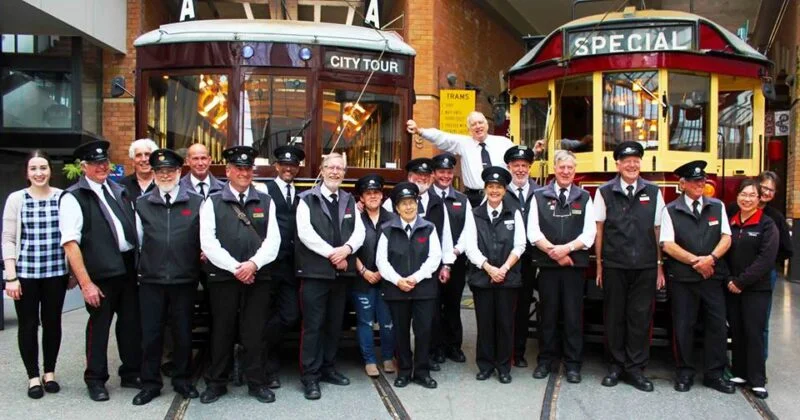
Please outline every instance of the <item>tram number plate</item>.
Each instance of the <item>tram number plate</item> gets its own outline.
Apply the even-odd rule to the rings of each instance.
[[[569,32],[567,37],[568,41],[564,55],[566,57],[586,56],[604,54],[663,51],[677,51],[690,50],[694,48],[694,28],[690,25],[669,25],[671,26],[609,29],[593,31],[581,31]]]

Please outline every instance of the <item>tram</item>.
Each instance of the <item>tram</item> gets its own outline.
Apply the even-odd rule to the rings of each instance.
[[[531,148],[538,139],[543,139],[547,157],[562,148],[572,150],[577,158],[576,183],[591,192],[617,174],[612,149],[622,141],[639,141],[645,149],[641,170],[643,177],[659,185],[667,203],[679,195],[678,178],[671,172],[687,161],[701,159],[708,162],[705,194],[727,202],[735,198],[735,188],[743,178],[757,175],[762,169],[764,154],[765,85],[772,66],[768,59],[729,31],[708,19],[689,13],[660,10],[638,10],[630,6],[622,11],[586,17],[571,21],[552,32],[517,62],[509,71],[510,115],[510,136]],[[588,341],[602,342],[602,291],[595,286],[594,273],[588,271],[584,331]],[[666,292],[657,297],[652,345],[669,345],[671,335]],[[551,176],[552,163],[544,159],[534,163],[530,174],[542,183]]]

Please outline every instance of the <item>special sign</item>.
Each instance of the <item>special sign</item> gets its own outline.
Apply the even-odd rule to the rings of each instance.
[[[352,54],[337,52],[326,52],[325,57],[325,68],[330,69],[347,70],[351,71],[384,73],[394,75],[404,75],[406,71],[405,61],[393,58],[384,57],[379,60],[377,56],[360,54]]]
[[[603,54],[664,51],[681,51],[694,49],[694,30],[692,25],[674,25],[662,27],[648,27],[609,29],[594,31],[588,30],[576,32],[569,32],[567,36],[568,40],[564,57],[576,57]]]

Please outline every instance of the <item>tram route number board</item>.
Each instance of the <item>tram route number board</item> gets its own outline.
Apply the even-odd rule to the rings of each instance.
[[[564,57],[575,57],[605,54],[663,51],[682,51],[694,49],[694,28],[690,25],[668,25],[670,26],[608,29],[592,31],[588,30],[568,32],[567,37],[568,41]]]
[[[365,72],[372,72],[394,75],[406,75],[406,62],[395,58],[384,57],[380,59],[376,56],[360,54],[350,54],[338,52],[326,52],[325,57],[325,68],[332,69]]]

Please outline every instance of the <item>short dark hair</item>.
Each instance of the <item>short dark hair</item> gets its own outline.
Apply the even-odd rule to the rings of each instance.
[[[744,189],[751,186],[755,188],[759,197],[761,197],[762,193],[760,182],[755,179],[751,178],[747,178],[742,180],[739,185],[736,192],[737,195],[741,193]]]
[[[42,158],[46,160],[48,165],[52,171],[52,163],[50,158],[47,153],[40,149],[34,149],[27,154],[25,159],[24,172],[25,179],[27,180],[27,171],[28,165],[31,159],[36,158]]]
[[[759,174],[756,181],[760,184],[760,183],[766,180],[772,181],[776,188],[780,185],[780,177],[776,172],[767,170]]]

